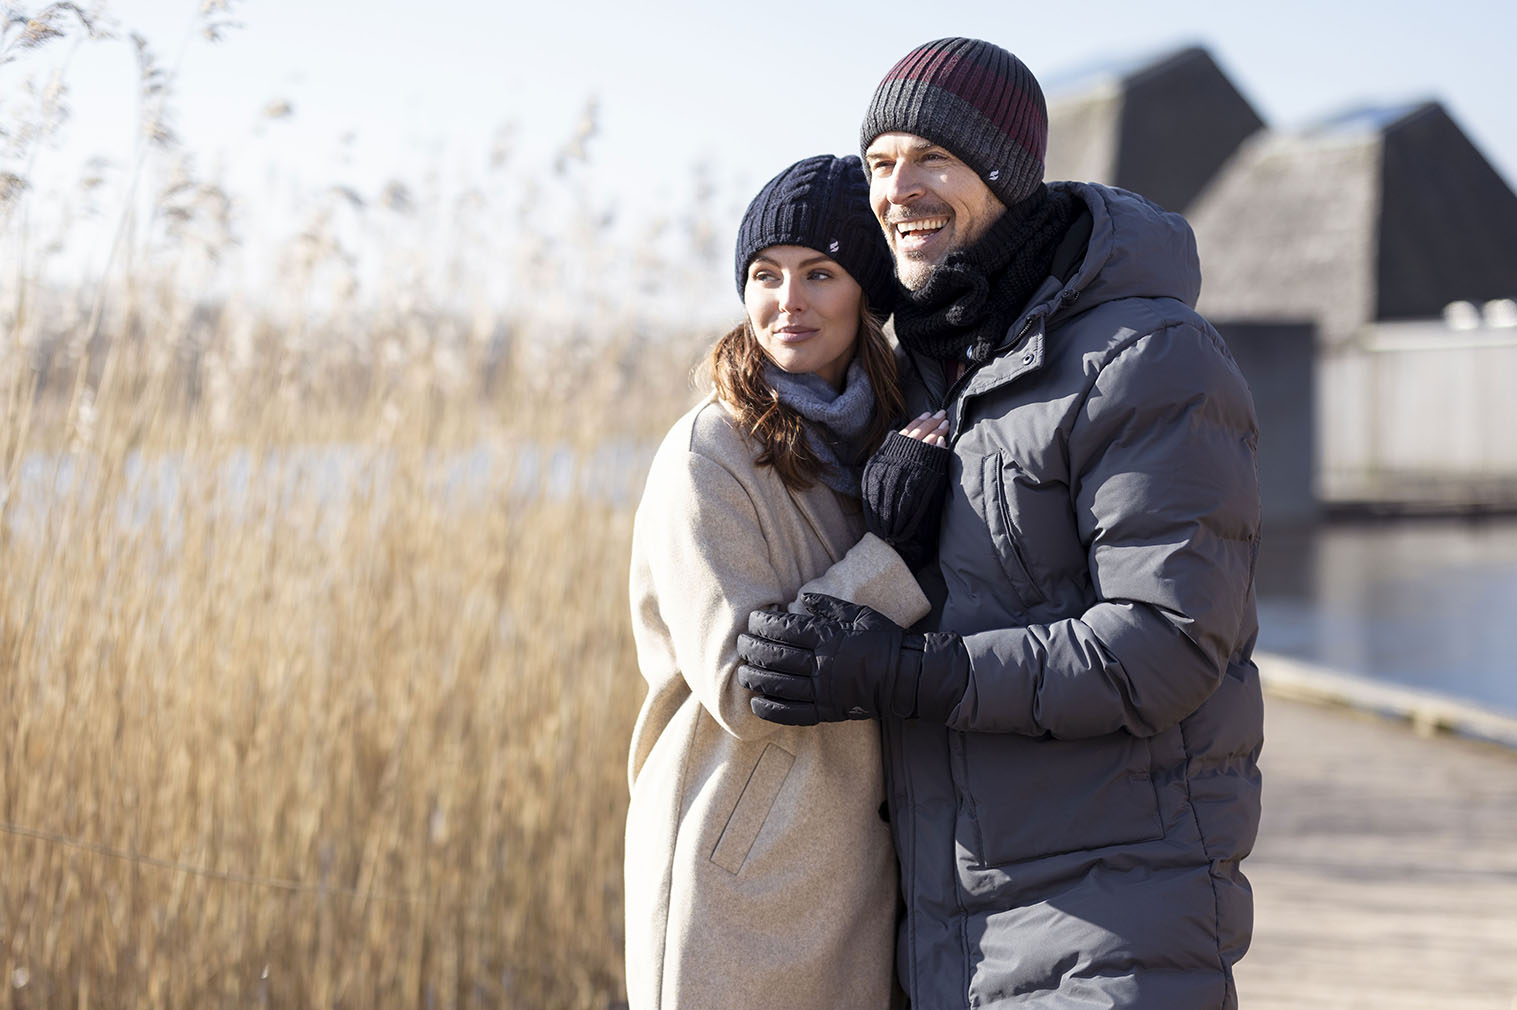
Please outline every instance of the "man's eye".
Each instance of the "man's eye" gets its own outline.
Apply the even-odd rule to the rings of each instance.
[[[827,280],[832,278],[832,272],[825,270],[813,270],[807,277],[812,280]]]

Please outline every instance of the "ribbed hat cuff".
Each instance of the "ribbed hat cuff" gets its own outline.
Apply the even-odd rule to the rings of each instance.
[[[914,114],[907,109],[871,107],[861,138],[861,152],[866,156],[869,147],[880,135],[897,132],[918,136],[944,148],[971,168],[1004,205],[1011,206],[1030,195],[1043,180],[1044,164],[1018,145],[1005,142],[1004,135],[973,106],[954,95],[938,93],[934,106],[920,105]],[[970,144],[964,140],[970,137],[982,138],[982,144]],[[996,140],[1003,141],[1003,150],[996,152]]]

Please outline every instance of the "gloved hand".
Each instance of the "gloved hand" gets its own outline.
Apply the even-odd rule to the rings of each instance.
[[[891,431],[864,467],[862,478],[862,496],[867,529],[896,549],[908,566],[914,570],[931,558],[935,550],[941,510],[947,483],[947,465],[952,451],[940,444]]]
[[[805,594],[801,599],[807,614],[760,610],[750,615],[748,633],[738,636],[739,683],[756,693],[749,703],[756,716],[775,723],[802,725],[886,716],[944,721],[968,689],[969,661],[960,636],[950,633],[911,634],[871,608],[819,594]]]

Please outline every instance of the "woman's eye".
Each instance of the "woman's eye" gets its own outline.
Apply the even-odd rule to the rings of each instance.
[[[833,275],[830,271],[818,269],[820,270],[814,270],[809,273],[808,278],[812,280],[826,280],[831,279]]]

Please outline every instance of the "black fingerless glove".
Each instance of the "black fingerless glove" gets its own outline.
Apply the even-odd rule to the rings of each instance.
[[[915,570],[932,557],[936,547],[940,514],[946,489],[949,449],[892,431],[866,464],[862,476],[862,497],[868,530],[895,548],[909,567]]]

